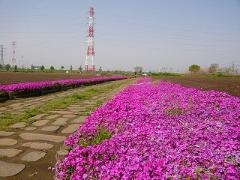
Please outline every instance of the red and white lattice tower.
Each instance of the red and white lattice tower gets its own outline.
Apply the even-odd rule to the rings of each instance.
[[[87,53],[85,63],[85,71],[90,72],[95,72],[94,57],[95,57],[94,42],[94,24],[95,14],[94,9],[95,8],[91,7],[90,8],[88,19],[88,35],[87,44],[88,42]]]

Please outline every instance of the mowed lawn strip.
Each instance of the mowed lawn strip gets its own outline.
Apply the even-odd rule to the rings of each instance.
[[[99,85],[92,87],[88,87],[83,91],[75,93],[74,94],[62,97],[52,100],[49,101],[43,105],[37,107],[31,108],[19,113],[5,113],[1,115],[0,116],[0,129],[5,129],[10,125],[17,122],[25,122],[30,124],[30,123],[34,122],[34,120],[30,118],[39,114],[43,114],[57,109],[62,109],[67,107],[72,104],[79,103],[92,97],[98,94],[100,94],[111,91],[120,87],[126,84],[127,85],[133,82],[135,80],[128,79],[127,80],[123,80],[111,82],[106,84]],[[96,104],[96,107],[100,105],[105,101],[103,100],[98,100]],[[87,111],[89,112],[93,109],[89,109]]]

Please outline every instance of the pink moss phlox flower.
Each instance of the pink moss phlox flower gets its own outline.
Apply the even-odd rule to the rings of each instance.
[[[123,76],[111,76],[107,77],[101,76],[103,77],[94,77],[78,79],[68,79],[64,80],[48,81],[32,82],[28,82],[18,83],[14,84],[0,85],[0,91],[7,91],[5,92],[14,91],[22,91],[37,90],[47,88],[49,88],[61,85],[61,86],[74,85],[84,85],[90,83],[96,83],[108,81],[115,80],[125,79],[127,77]]]
[[[225,93],[214,91],[204,91],[192,88],[187,88],[180,85],[162,81],[157,84],[152,84],[149,78],[143,78],[135,84],[131,85],[122,91],[111,100],[104,104],[91,114],[79,129],[65,140],[65,144],[72,149],[65,157],[62,161],[58,162],[55,167],[55,174],[57,178],[64,179],[69,178],[74,180],[81,179],[165,179],[169,178],[178,179],[195,178],[204,179],[240,179],[240,98],[231,96]],[[84,138],[89,140],[97,134],[99,126],[112,133],[111,138],[105,139],[99,144],[91,145],[84,147],[79,145],[79,139]]]

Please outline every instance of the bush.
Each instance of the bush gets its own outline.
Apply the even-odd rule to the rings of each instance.
[[[200,71],[200,66],[195,64],[194,64],[189,67],[189,71],[192,73],[195,73]]]
[[[9,71],[11,67],[10,64],[9,64],[5,65],[6,72],[7,71]]]

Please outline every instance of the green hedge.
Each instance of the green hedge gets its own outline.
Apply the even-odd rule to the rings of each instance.
[[[6,92],[0,91],[0,102],[1,102],[5,101],[9,99],[9,94]]]

